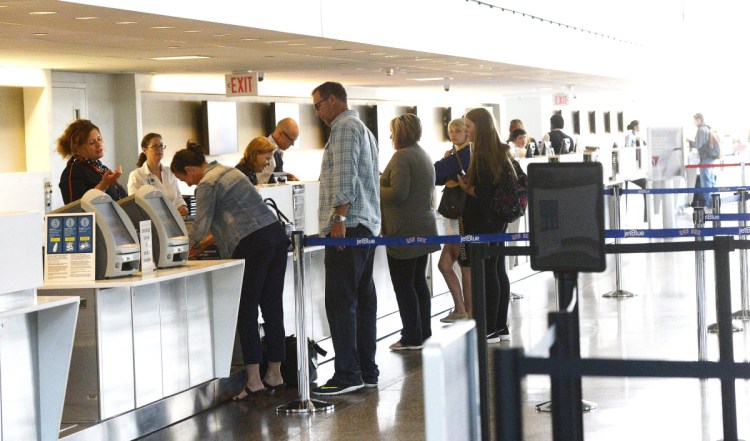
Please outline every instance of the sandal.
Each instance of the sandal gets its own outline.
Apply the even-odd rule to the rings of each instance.
[[[258,397],[266,391],[266,389],[260,389],[256,391],[252,391],[246,384],[244,388],[240,393],[245,392],[245,396],[241,398],[239,394],[233,397],[232,401],[248,401]]]
[[[265,386],[265,390],[267,391],[269,395],[274,394],[277,390],[286,388],[286,384],[287,383],[283,382],[277,385],[271,385],[263,380],[263,385]]]

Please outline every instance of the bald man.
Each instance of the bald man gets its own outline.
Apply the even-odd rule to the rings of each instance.
[[[276,147],[274,154],[270,162],[258,176],[258,184],[268,184],[273,172],[283,172],[283,153],[295,143],[299,136],[299,127],[296,121],[291,118],[284,118],[278,122],[272,134],[268,136],[269,141]],[[287,180],[292,181],[299,181],[294,175],[288,173]]]

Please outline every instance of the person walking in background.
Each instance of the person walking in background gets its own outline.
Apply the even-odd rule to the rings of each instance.
[[[274,146],[274,152],[270,161],[258,175],[258,180],[259,184],[274,183],[278,181],[272,177],[274,172],[284,172],[283,165],[283,156],[285,151],[294,145],[299,137],[299,127],[296,121],[291,118],[284,118],[278,122],[273,132],[267,138],[270,143]],[[287,173],[287,180],[292,181],[299,181],[292,173]]]
[[[435,170],[429,156],[418,143],[422,134],[421,122],[415,114],[405,114],[390,121],[391,139],[396,150],[380,178],[380,188],[382,219],[382,235],[400,237],[438,235],[434,207]],[[388,266],[396,297],[403,327],[400,340],[390,346],[390,350],[397,351],[421,349],[425,340],[431,336],[431,293],[426,280],[426,270],[429,254],[440,250],[440,246],[436,244],[416,246],[387,246]]]
[[[283,314],[283,296],[289,241],[284,228],[246,176],[236,169],[219,164],[215,161],[207,164],[202,148],[193,142],[189,147],[176,152],[170,167],[175,176],[190,186],[195,185],[196,211],[194,226],[190,233],[190,257],[200,254],[206,247],[216,241],[221,258],[245,259],[238,317],[238,331],[247,378],[244,388],[234,398],[237,402],[254,398],[264,391],[272,392],[285,386],[280,370],[281,362],[285,360],[285,336]],[[264,357],[259,335],[258,318],[259,306],[263,315],[267,352],[268,367],[263,380],[260,375],[260,364]]]
[[[381,224],[378,157],[379,153],[376,138],[359,118],[359,113],[348,108],[346,89],[339,83],[326,81],[312,91],[312,100],[316,114],[330,129],[330,135],[324,149],[320,175],[319,194],[319,235],[332,238],[359,237],[371,237],[380,234]],[[337,395],[351,392],[364,387],[377,387],[379,372],[375,359],[376,337],[377,299],[373,276],[375,246],[329,247],[325,247],[325,305],[335,356],[333,377],[325,384],[313,390],[315,395]]]
[[[700,165],[710,165],[716,163],[720,156],[720,147],[716,138],[711,132],[711,127],[705,123],[704,117],[702,113],[696,113],[693,117],[697,130],[694,140],[689,142],[690,147],[697,149],[700,159]],[[701,167],[696,182],[695,188],[711,188],[716,187],[716,175],[713,167]],[[704,206],[708,208],[712,207],[711,197],[706,197],[706,193],[695,193],[692,206]]]
[[[471,298],[471,279],[469,267],[461,267],[461,282],[457,277],[454,268],[462,249],[459,244],[444,244],[438,263],[438,268],[445,280],[453,300],[454,308],[444,317],[439,320],[444,323],[451,323],[455,321],[470,318],[472,309]],[[462,117],[451,121],[448,126],[448,133],[453,147],[445,153],[445,157],[434,163],[436,185],[457,186],[459,178],[469,166],[471,154],[470,144],[466,132],[466,127]],[[445,235],[463,235],[463,219],[450,219],[444,218]]]
[[[510,166],[511,173],[515,173],[512,162],[513,156],[509,146],[501,142],[493,121],[492,115],[485,108],[476,108],[467,113],[465,119],[468,137],[473,146],[471,161],[466,177],[462,179],[460,184],[467,194],[466,206],[463,215],[465,234],[491,234],[504,233],[507,228],[507,223],[499,221],[491,207],[495,191]],[[486,308],[487,343],[495,343],[510,339],[507,319],[510,297],[510,285],[504,262],[505,258],[501,255],[494,255],[484,260]],[[502,242],[493,245],[503,247]],[[461,264],[468,265],[468,261]]]
[[[179,189],[177,179],[168,167],[161,164],[166,147],[163,143],[161,135],[156,133],[148,133],[143,138],[141,144],[142,151],[139,156],[136,163],[138,168],[130,173],[128,181],[128,194],[132,195],[142,186],[148,184],[160,190],[167,201],[171,202],[182,216],[187,216],[188,212],[187,206]]]
[[[80,199],[89,190],[95,188],[106,193],[115,201],[127,196],[126,190],[117,182],[122,173],[121,167],[117,167],[114,171],[102,164],[101,159],[104,155],[104,141],[99,128],[89,120],[79,119],[69,125],[57,141],[56,151],[64,158],[68,159],[66,166],[61,175],[59,185],[64,203],[67,204]]]

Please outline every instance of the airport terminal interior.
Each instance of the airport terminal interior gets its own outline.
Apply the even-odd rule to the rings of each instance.
[[[750,133],[749,91],[739,50],[749,6],[741,2],[684,0],[614,2],[491,0],[385,0],[371,4],[339,0],[215,1],[0,0],[0,130],[4,154],[0,166],[0,348],[0,440],[126,441],[311,440],[689,440],[750,439],[750,304],[748,300],[746,174]],[[403,327],[383,245],[376,248],[373,279],[378,294],[376,359],[381,375],[374,386],[336,396],[316,396],[294,384],[240,403],[232,400],[247,381],[236,326],[244,261],[188,258],[187,237],[195,218],[195,187],[178,182],[189,212],[183,216],[151,188],[118,202],[90,192],[73,205],[65,205],[60,183],[67,161],[56,150],[56,142],[71,121],[89,119],[98,126],[104,142],[103,165],[123,170],[118,182],[126,188],[146,133],[160,133],[164,166],[191,141],[204,146],[207,159],[234,168],[252,138],[271,135],[279,121],[292,118],[300,133],[283,156],[283,170],[300,180],[256,185],[261,197],[273,199],[295,230],[320,240],[318,216],[321,168],[330,131],[312,98],[314,88],[327,80],[344,85],[349,105],[377,139],[379,173],[394,155],[391,120],[415,113],[423,125],[420,145],[435,163],[452,147],[448,124],[476,108],[487,109],[503,142],[510,139],[510,121],[521,120],[534,145],[513,149],[523,171],[576,164],[601,170],[601,214],[592,207],[562,220],[566,228],[602,227],[596,246],[607,266],[603,271],[577,273],[576,302],[561,304],[564,290],[552,271],[540,270],[529,253],[552,244],[534,238],[533,198],[526,214],[508,225],[505,262],[510,282],[509,341],[487,343],[483,321],[441,322],[455,307],[438,265],[439,251],[429,255],[426,277],[430,291],[432,336],[421,350],[392,351]],[[285,333],[309,336],[326,352],[317,356],[317,386],[333,377],[335,358],[326,308],[324,245],[308,245],[288,252],[283,298]],[[582,429],[574,419],[555,418],[552,390],[561,391],[548,374],[581,376]],[[77,244],[96,232],[96,254],[63,254],[54,243],[65,234],[60,219],[79,221]],[[694,147],[699,113],[720,149],[708,162]],[[549,150],[550,118],[561,118],[573,143],[563,155]],[[549,369],[545,374],[502,371],[493,357],[522,350],[523,369]],[[716,179],[710,209],[694,202],[696,179],[710,172]],[[579,318],[573,338],[556,340],[550,316],[570,317],[574,308]],[[152,219],[155,268],[140,268],[146,247],[138,222]],[[622,361],[596,367],[615,374],[581,375],[587,365],[553,359],[578,356],[582,359]],[[472,243],[449,228],[449,220],[437,213],[437,234]],[[497,386],[518,383],[518,400],[499,395]],[[727,254],[711,248],[719,236],[731,237]],[[574,393],[554,396],[565,415]],[[521,427],[517,437],[500,435],[500,427]],[[441,184],[434,189],[435,208],[444,192]],[[286,414],[278,406],[306,404]],[[554,355],[567,342],[572,355]],[[309,406],[311,399],[323,401],[320,412]]]

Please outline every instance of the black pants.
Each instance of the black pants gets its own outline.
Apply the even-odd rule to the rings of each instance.
[[[287,251],[289,242],[284,229],[277,221],[244,237],[237,246],[232,257],[245,260],[245,264],[238,317],[238,328],[244,364],[259,364],[263,358],[258,326],[259,306],[263,316],[267,347],[268,362],[280,362],[285,360],[285,336],[283,312],[283,301],[284,281],[287,263]]]
[[[487,275],[489,260],[485,262],[485,287],[487,312],[486,316],[487,324],[487,334],[503,329],[508,326],[508,315],[510,299],[510,285],[508,276],[505,265],[505,257],[502,252],[499,256],[495,257],[495,273],[496,279],[490,280]],[[491,244],[491,246],[496,246],[503,250],[506,246],[502,243],[497,244]],[[489,290],[491,285],[494,290]]]
[[[407,259],[397,259],[388,255],[388,262],[389,270],[395,293],[403,326],[401,334],[401,343],[405,345],[417,346],[422,345],[424,341],[432,335],[430,322],[431,318],[431,297],[429,288],[426,281],[426,270],[428,255]]]
[[[377,298],[373,277],[373,270],[375,251],[375,246],[357,246],[341,248],[325,247],[325,306],[335,355],[334,364],[334,379],[346,384],[377,383],[379,372],[375,359],[376,343]],[[346,237],[371,237],[372,233],[366,227],[360,225],[346,229]]]

